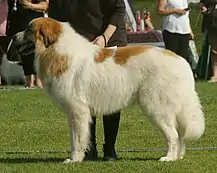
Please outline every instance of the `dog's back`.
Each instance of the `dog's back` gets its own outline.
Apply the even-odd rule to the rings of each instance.
[[[105,60],[100,62],[92,62],[89,59],[90,62],[86,69],[78,73],[79,81],[74,83],[75,87],[78,85],[83,88],[88,104],[97,112],[117,111],[121,107],[126,107],[139,102],[138,97],[140,91],[144,91],[146,93],[155,91],[163,93],[160,94],[175,92],[172,88],[172,85],[177,84],[175,87],[179,87],[184,90],[183,86],[188,79],[189,88],[190,86],[193,90],[194,85],[193,76],[192,76],[190,67],[186,61],[181,57],[163,49],[155,47],[145,47],[142,49],[148,49],[143,52],[133,55],[127,59],[127,55],[117,62],[117,56],[121,56],[118,49],[113,58],[105,58]],[[123,52],[128,52],[127,48],[123,48]],[[145,94],[143,97],[147,97]]]

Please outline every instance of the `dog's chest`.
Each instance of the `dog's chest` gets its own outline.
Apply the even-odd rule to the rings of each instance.
[[[53,100],[59,103],[63,102],[64,100],[64,102],[69,98],[67,98],[70,94],[68,89],[63,85],[61,87],[61,83],[58,82],[54,80],[50,80],[46,79],[48,80],[43,80],[44,84],[44,88],[46,92],[50,95]]]

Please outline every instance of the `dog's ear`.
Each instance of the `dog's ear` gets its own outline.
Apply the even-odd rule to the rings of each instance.
[[[40,28],[39,32],[43,42],[46,48],[47,48],[52,45],[57,41],[58,37],[58,36],[55,31],[56,30],[52,30],[52,28],[47,27],[49,28]]]
[[[45,47],[47,48],[56,43],[62,32],[62,24],[59,22],[53,19],[49,18],[43,18],[44,17],[40,18],[34,19],[33,20],[30,25],[32,27],[32,31],[36,34],[36,40],[40,40]]]

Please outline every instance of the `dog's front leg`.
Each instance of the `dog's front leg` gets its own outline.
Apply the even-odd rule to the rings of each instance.
[[[91,120],[89,109],[85,109],[78,111],[77,112],[70,115],[68,115],[69,130],[70,136],[70,141],[72,153],[71,159],[67,159],[63,162],[65,163],[82,162],[84,158],[84,151],[88,149],[89,139],[89,124]]]

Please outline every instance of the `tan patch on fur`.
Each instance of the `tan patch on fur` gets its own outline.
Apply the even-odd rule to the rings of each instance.
[[[129,46],[125,47],[121,47],[117,48],[116,52],[113,58],[115,63],[121,65],[126,64],[129,58],[130,58],[139,54],[147,51],[153,47],[151,46]],[[113,54],[113,50],[112,49],[108,49],[104,48],[95,56],[95,62],[100,63],[104,62],[107,58],[111,58]]]
[[[55,43],[58,39],[60,36],[62,32],[62,28],[61,23],[60,23],[57,21],[50,18],[37,18],[32,21],[29,27],[33,29],[31,30],[34,32],[36,39],[36,41],[40,41],[43,42],[44,46],[47,48],[51,45]]]
[[[126,64],[129,59],[140,54],[144,52],[146,52],[154,47],[150,46],[128,46],[126,47],[121,47],[117,49],[116,54],[114,57],[114,60],[116,64],[120,64],[121,65]]]
[[[46,50],[41,54],[39,56],[39,63],[40,67],[39,71],[40,75],[44,76],[45,75],[49,77],[58,77],[62,75],[62,74],[68,70],[68,57],[66,56],[61,55],[57,53],[53,47],[51,48]]]
[[[94,59],[96,63],[100,63],[104,62],[107,58],[112,57],[113,53],[114,52],[110,49],[102,48],[104,49],[100,49],[102,50],[96,54],[94,58]]]
[[[173,52],[169,50],[165,49],[163,49],[163,53],[166,55],[176,58],[179,58],[179,56]]]

